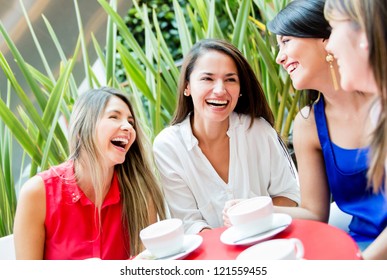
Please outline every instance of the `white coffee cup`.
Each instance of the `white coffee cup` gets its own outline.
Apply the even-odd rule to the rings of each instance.
[[[140,237],[145,247],[151,254],[157,258],[160,258],[171,255],[176,254],[182,251],[183,247],[184,239],[184,229],[183,225],[182,220],[174,218],[160,221],[148,226],[140,231]]]
[[[255,260],[299,260],[303,258],[304,254],[304,248],[302,243],[299,239],[295,238],[288,239],[274,239],[257,244],[243,251],[237,258],[239,260],[248,260],[246,259]]]
[[[273,215],[274,209],[271,197],[267,196],[260,196],[244,200],[235,205],[231,207],[227,210],[227,214],[236,234],[235,238],[238,239],[249,237],[271,229],[273,222]]]

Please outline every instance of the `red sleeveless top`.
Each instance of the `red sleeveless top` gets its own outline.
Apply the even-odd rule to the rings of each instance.
[[[100,224],[97,210],[94,204],[88,199],[77,185],[74,175],[73,164],[71,160],[60,165],[51,168],[39,174],[44,181],[46,193],[45,244],[44,259],[58,259],[62,260],[94,258],[107,259],[127,259],[130,257],[129,250],[129,237],[124,235],[124,231],[121,218],[122,206],[117,175],[114,173],[112,183],[103,203],[101,211],[101,222]]]

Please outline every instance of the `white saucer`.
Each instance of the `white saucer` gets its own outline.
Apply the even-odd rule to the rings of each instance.
[[[245,238],[239,241],[235,241],[237,234],[235,228],[231,226],[222,233],[220,237],[221,242],[227,245],[251,245],[270,238],[275,235],[284,230],[291,224],[292,220],[291,216],[287,214],[278,213],[274,213],[273,220],[273,230],[263,232],[253,236]],[[280,226],[285,225],[282,227]]]
[[[269,248],[272,249],[274,248],[274,251],[267,251],[264,254],[263,252],[268,249],[268,247],[262,247],[262,245],[265,245],[265,242],[261,242],[263,243],[256,244],[250,247],[249,247],[240,253],[236,258],[236,260],[294,260],[292,259],[288,259],[276,258],[279,257],[284,257],[282,253],[282,251],[275,250],[277,248],[278,250],[278,247]],[[303,258],[299,258],[301,259],[293,259],[296,260],[306,260]],[[272,242],[270,241],[265,241],[268,242]]]
[[[184,235],[184,240],[182,252],[172,255],[164,257],[157,259],[158,260],[177,260],[182,259],[192,252],[200,246],[203,240],[202,236],[198,235]],[[133,259],[135,260],[156,260],[156,258],[147,250],[145,250],[142,252]]]

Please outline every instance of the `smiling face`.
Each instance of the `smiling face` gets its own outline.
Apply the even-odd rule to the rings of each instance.
[[[240,94],[240,85],[237,67],[233,59],[224,53],[212,50],[205,53],[198,58],[195,64],[187,85],[186,94],[191,95],[194,106],[194,113],[195,123],[200,122],[228,122],[228,117],[235,108]]]
[[[307,38],[301,38],[290,36],[277,35],[277,40],[279,48],[279,52],[276,59],[277,63],[282,65],[289,75],[292,80],[293,86],[297,89],[317,89],[317,90],[323,86],[329,78],[329,67],[325,59],[327,52],[326,52],[323,39]]]
[[[329,22],[332,28],[331,36],[325,49],[333,54],[337,61],[341,78],[341,87],[348,91],[356,91],[354,90],[373,93],[377,92],[376,82],[375,81],[368,60],[368,45],[365,32],[358,28],[356,29],[351,21],[347,20],[331,20]]]
[[[107,103],[103,113],[96,126],[97,144],[104,158],[104,162],[109,166],[113,166],[125,162],[125,156],[130,147],[136,139],[136,133],[133,127],[134,121],[132,114],[126,103],[116,96],[112,96]]]

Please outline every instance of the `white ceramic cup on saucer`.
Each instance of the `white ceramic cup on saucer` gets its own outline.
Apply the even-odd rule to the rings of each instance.
[[[273,222],[273,215],[274,209],[271,197],[267,196],[260,196],[244,200],[233,206],[228,209],[227,214],[231,223],[234,228],[236,235],[236,239],[246,238],[266,231],[271,229]]]
[[[240,260],[295,260],[299,260],[303,258],[304,254],[304,248],[302,243],[299,239],[295,238],[291,238],[289,239],[274,239],[257,244],[248,248],[238,255],[237,259]]]
[[[174,218],[160,221],[148,226],[140,231],[140,237],[145,247],[153,256],[157,258],[161,258],[182,252],[184,241],[184,230],[182,220]]]

